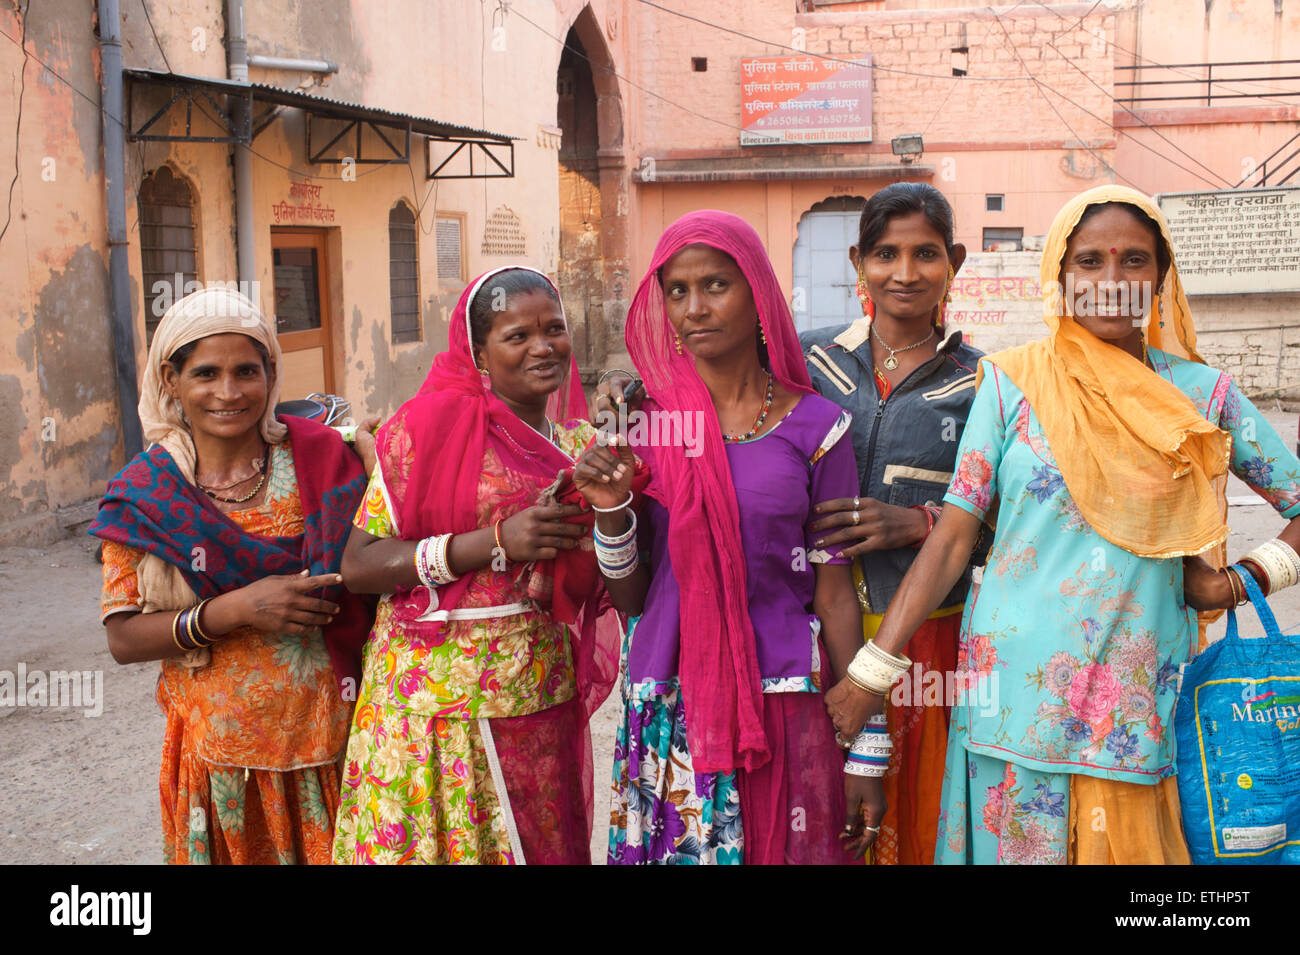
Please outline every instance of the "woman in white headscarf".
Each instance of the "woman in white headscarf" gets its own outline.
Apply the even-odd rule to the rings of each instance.
[[[362,464],[333,430],[303,419],[275,417],[280,351],[272,325],[253,302],[234,290],[214,288],[192,293],[166,310],[150,348],[139,410],[146,440],[154,443],[111,480],[91,533],[104,540],[103,616],[110,649],[118,663],[162,660],[157,699],[167,718],[160,781],[165,860],[170,863],[328,862],[340,784],[337,766],[344,749],[368,615],[365,602],[343,591],[338,571],[349,522],[365,488]]]

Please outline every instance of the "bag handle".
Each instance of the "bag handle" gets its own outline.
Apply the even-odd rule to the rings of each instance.
[[[1272,641],[1280,641],[1284,639],[1275,617],[1254,577],[1243,565],[1238,563],[1233,565],[1230,569],[1237,572],[1245,588],[1246,593],[1264,627],[1267,638]],[[1230,608],[1226,639],[1238,639],[1238,632],[1235,611]]]

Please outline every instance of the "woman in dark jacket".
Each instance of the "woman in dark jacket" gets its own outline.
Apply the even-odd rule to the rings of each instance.
[[[846,326],[812,330],[800,336],[815,389],[853,414],[852,438],[859,470],[861,497],[821,502],[812,530],[828,546],[845,546],[844,555],[858,558],[855,569],[865,640],[873,637],[883,613],[933,524],[953,472],[958,444],[975,391],[975,371],[980,352],[962,342],[961,332],[945,333],[944,313],[951,284],[966,255],[964,246],[954,242],[953,210],[938,189],[922,183],[895,183],[870,197],[861,215],[858,244],[850,249],[865,317]],[[950,708],[955,694],[959,624],[970,579],[969,569],[941,605],[912,637],[905,652],[914,665],[893,688],[886,713],[894,750],[884,784],[888,806],[883,820],[866,822],[881,829],[872,854],[876,863],[931,864],[934,854]]]

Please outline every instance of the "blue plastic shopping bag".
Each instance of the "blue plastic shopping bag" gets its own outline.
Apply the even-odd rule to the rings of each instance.
[[[1265,639],[1241,639],[1234,611],[1229,611],[1227,635],[1197,656],[1184,670],[1174,721],[1177,746],[1177,770],[1184,832],[1194,864],[1300,864],[1300,636],[1282,635],[1274,617],[1251,574],[1238,565],[1247,592],[1266,630]]]

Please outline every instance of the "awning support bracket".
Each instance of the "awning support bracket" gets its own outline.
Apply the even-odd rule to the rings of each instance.
[[[410,163],[410,151],[411,129],[409,124],[403,127],[389,125],[390,132],[401,132],[404,137],[404,148],[400,148],[384,133],[382,125],[364,119],[342,120],[343,125],[328,141],[318,148],[313,146],[313,125],[320,121],[308,112],[306,127],[308,161],[313,164],[341,164],[348,160],[360,165],[373,165]],[[363,155],[363,131],[368,127],[383,143],[390,155],[379,157],[367,157]],[[355,132],[355,147],[352,156],[332,158],[324,155],[344,139],[349,132]]]
[[[514,178],[514,144],[483,141],[428,137],[426,141],[428,156],[426,180]],[[468,172],[457,173],[445,171],[456,157],[463,152],[468,162]],[[434,166],[433,147],[435,143],[455,144],[448,155]],[[476,172],[474,159],[476,152],[491,163],[482,163],[482,168]],[[501,151],[500,157],[493,149]],[[462,162],[459,167],[464,168],[466,163]]]

